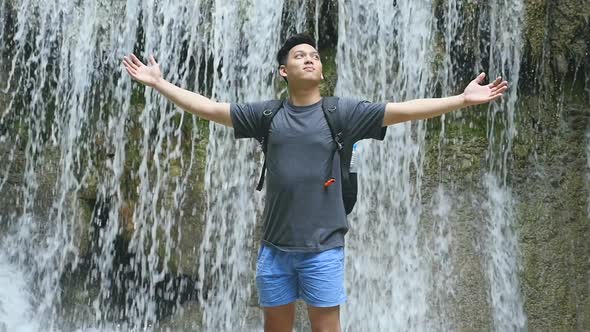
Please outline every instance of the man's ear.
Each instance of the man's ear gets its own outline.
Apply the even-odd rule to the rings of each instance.
[[[288,77],[287,76],[286,67],[285,65],[280,65],[279,68],[279,75],[284,78]]]
[[[321,75],[321,80],[324,80],[324,76],[322,72]]]

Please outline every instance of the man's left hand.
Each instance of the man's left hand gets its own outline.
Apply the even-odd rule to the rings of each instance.
[[[491,83],[485,85],[481,85],[486,75],[482,72],[472,81],[468,85],[463,92],[463,96],[466,106],[476,105],[490,102],[502,97],[504,92],[508,89],[508,82],[503,80],[499,77]]]

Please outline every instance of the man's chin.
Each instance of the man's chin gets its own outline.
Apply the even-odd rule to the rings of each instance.
[[[311,76],[305,76],[298,79],[297,81],[306,84],[320,84],[322,80],[321,77],[315,76]]]

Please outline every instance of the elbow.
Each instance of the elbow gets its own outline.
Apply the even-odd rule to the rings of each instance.
[[[228,127],[233,127],[231,118],[230,113],[230,105],[227,103],[223,103],[212,101],[208,104],[203,113],[202,118],[211,121],[224,125]]]

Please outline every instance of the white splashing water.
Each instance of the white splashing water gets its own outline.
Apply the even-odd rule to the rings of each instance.
[[[27,332],[39,330],[40,324],[34,317],[33,302],[33,295],[30,291],[29,285],[31,281],[18,267],[13,265],[4,256],[0,256],[0,285],[4,286],[0,288],[0,331],[5,332]]]
[[[499,331],[526,331],[526,317],[524,310],[518,275],[520,268],[520,259],[519,236],[516,228],[515,205],[516,199],[513,195],[507,179],[509,171],[513,140],[516,133],[514,118],[518,96],[517,91],[523,47],[522,33],[525,8],[522,1],[491,1],[485,10],[480,22],[489,27],[490,36],[488,48],[484,54],[488,54],[489,72],[489,79],[493,80],[498,75],[509,81],[510,88],[502,100],[490,105],[488,115],[488,134],[489,146],[487,152],[488,171],[482,179],[487,192],[487,196],[484,209],[487,216],[487,234],[486,247],[487,274],[490,285],[490,295],[493,313],[494,330]],[[502,128],[498,136],[498,125]]]
[[[349,298],[343,314],[344,329],[348,331],[427,330],[428,300],[431,280],[424,242],[419,240],[420,232],[421,198],[420,190],[423,155],[424,127],[422,123],[390,126],[384,143],[364,142],[360,148],[359,202],[350,221],[351,227],[347,242],[347,272],[346,279]],[[371,1],[359,2],[339,1],[338,80],[335,94],[358,96],[375,101],[400,100],[425,97],[431,86],[431,66],[433,51],[433,21],[431,1],[397,1],[395,6],[385,1]]]

